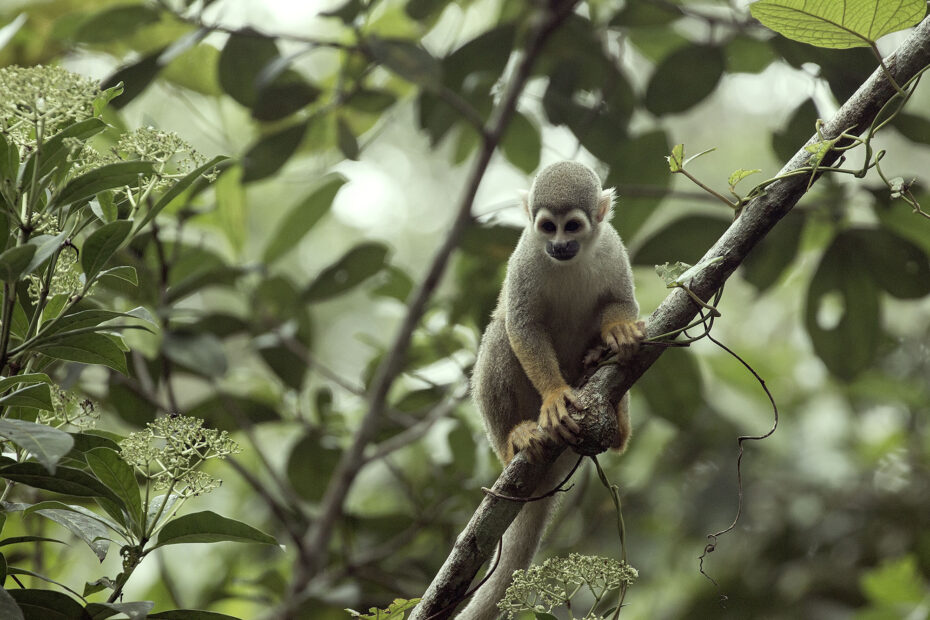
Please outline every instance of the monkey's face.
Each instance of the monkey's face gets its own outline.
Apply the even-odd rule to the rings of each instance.
[[[546,253],[554,260],[560,263],[569,263],[579,254],[592,232],[591,223],[586,212],[579,207],[557,212],[542,207],[537,213],[533,223],[536,236],[544,245]]]

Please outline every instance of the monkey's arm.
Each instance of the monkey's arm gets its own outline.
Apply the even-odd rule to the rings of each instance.
[[[601,312],[601,336],[605,343],[614,353],[618,353],[623,357],[629,357],[636,352],[645,335],[645,330],[644,322],[637,320],[638,308],[636,303],[624,303],[615,301],[607,304]]]
[[[567,408],[568,403],[578,407],[577,399],[561,373],[552,342],[542,325],[530,322],[511,321],[509,313],[506,328],[510,345],[528,378],[543,398],[538,423],[541,428],[555,439],[559,437],[570,442],[574,442],[574,436],[580,429],[576,422],[569,416]],[[514,442],[519,450],[520,437],[526,433],[516,436],[512,430],[509,442]]]

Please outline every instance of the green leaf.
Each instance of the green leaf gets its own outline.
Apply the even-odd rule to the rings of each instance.
[[[107,366],[124,374],[128,374],[124,353],[112,338],[107,335],[99,333],[82,333],[64,336],[49,343],[36,346],[34,350],[50,357],[89,364],[95,364]]]
[[[117,452],[110,449],[101,447],[90,450],[85,454],[85,458],[91,470],[103,484],[113,491],[115,495],[121,499],[122,505],[126,507],[132,520],[137,527],[132,529],[139,531],[144,524],[142,506],[138,484],[132,467],[121,458]]]
[[[240,620],[239,618],[221,613],[192,609],[179,609],[149,614],[148,619],[161,620]]]
[[[59,467],[54,475],[50,475],[44,466],[38,463],[24,462],[10,465],[0,468],[0,477],[15,481],[29,486],[67,495],[83,497],[99,497],[119,502],[119,498],[114,495],[112,491],[94,477],[81,470],[67,467]]]
[[[0,397],[0,405],[8,407],[15,406],[33,408],[49,411],[54,411],[49,385],[42,383],[38,383],[17,389],[10,393]]]
[[[855,236],[841,233],[834,240],[823,256],[810,282],[806,300],[805,323],[816,354],[821,358],[831,373],[843,380],[851,380],[874,362],[881,334],[878,290],[871,276],[866,256]]]
[[[0,133],[0,182],[5,195],[8,190],[12,190],[17,178],[19,165],[20,165],[18,149],[13,143],[9,141]]]
[[[353,93],[345,103],[348,108],[369,114],[379,115],[395,103],[397,99],[395,95],[388,91],[382,90],[360,89]]]
[[[31,384],[34,383],[52,383],[52,382],[49,376],[43,373],[27,373],[29,374],[17,375],[1,379],[0,380],[0,392],[8,390],[11,386],[23,383]]]
[[[866,572],[860,579],[862,589],[869,601],[882,605],[897,607],[903,604],[915,605],[921,602],[926,596],[926,587],[922,576],[918,568],[917,561],[913,553],[901,557],[884,559],[879,566]]]
[[[877,0],[821,0],[813,2],[806,0],[760,0],[750,5],[750,13],[764,25],[788,38],[820,47],[842,49],[853,47],[868,46],[884,35],[916,25],[926,14],[926,0],[899,0],[892,2]]]
[[[26,620],[86,620],[87,616],[80,604],[67,595],[53,590],[37,589],[14,589],[7,590],[21,610]]]
[[[324,269],[304,291],[301,298],[305,301],[313,302],[328,299],[346,292],[378,272],[384,267],[388,249],[381,243],[363,243],[350,250],[335,263]]]
[[[276,229],[264,253],[263,262],[270,264],[289,253],[329,210],[336,195],[340,189],[347,181],[342,175],[335,174],[324,177],[320,186],[308,195],[287,214]]]
[[[96,12],[81,23],[74,35],[75,41],[94,44],[107,43],[131,37],[136,31],[145,26],[158,22],[160,18],[160,12],[154,8],[143,5],[118,5]]]
[[[170,360],[193,372],[209,377],[219,377],[226,373],[228,366],[226,356],[222,343],[217,337],[209,333],[180,330],[173,330],[165,333],[162,345],[162,352]]]
[[[170,521],[159,533],[156,544],[153,548],[174,544],[191,543],[209,543],[226,541],[278,545],[277,541],[271,536],[239,521],[226,518],[211,511],[203,511],[182,516]]]
[[[530,174],[540,165],[540,154],[542,146],[539,131],[527,117],[519,112],[515,112],[501,145],[504,155],[509,161],[526,174]]]
[[[155,320],[144,307],[138,307],[126,312],[120,312],[102,309],[93,309],[74,312],[60,317],[43,331],[36,343],[44,343],[63,336],[68,336],[70,332],[96,326],[107,321],[119,318],[139,319],[148,323],[154,327],[156,326]]]
[[[109,537],[112,536],[110,529],[103,524],[99,518],[93,518],[69,508],[64,509],[50,508],[42,508],[33,512],[51,520],[66,528],[81,540],[88,545],[101,562],[105,559],[110,545]],[[43,504],[54,504],[58,502],[43,502]]]
[[[16,444],[27,451],[33,456],[47,469],[50,474],[54,474],[58,461],[72,449],[74,443],[72,437],[67,433],[52,427],[23,420],[11,419],[0,419],[0,435]],[[37,384],[29,387],[44,387],[48,393],[48,386],[44,384]],[[3,403],[9,406],[16,403]]]
[[[92,281],[97,274],[123,243],[132,229],[132,222],[125,220],[119,220],[100,227],[89,236],[84,243],[81,252],[81,264],[88,282]]]
[[[37,248],[36,251],[25,270],[25,273],[31,273],[37,268],[47,261],[55,252],[59,250],[69,237],[69,231],[63,231],[56,236],[42,235],[33,237],[29,244],[35,244]]]
[[[372,36],[365,41],[365,49],[372,59],[376,62],[383,65],[401,77],[426,89],[438,86],[442,72],[440,63],[423,48],[408,40],[396,39],[386,39]]]
[[[136,231],[140,230],[160,213],[164,209],[168,206],[196,181],[229,158],[225,156],[217,156],[206,163],[189,173],[179,180],[164,193],[160,197],[153,207],[149,210],[141,220],[136,227]]]
[[[137,185],[140,177],[153,174],[153,163],[145,161],[125,161],[102,166],[75,178],[68,183],[57,197],[57,203],[66,205],[90,198],[102,191],[128,185]]]
[[[402,270],[390,264],[379,278],[383,282],[371,291],[373,295],[392,298],[404,303],[406,302],[413,288],[414,283],[410,276]]]
[[[780,276],[796,257],[800,244],[801,236],[806,220],[800,211],[794,210],[781,220],[751,251],[741,265],[740,271],[743,278],[755,287],[759,292],[763,292],[775,284]]]
[[[278,421],[281,419],[277,409],[265,401],[246,396],[240,396],[220,391],[187,409],[186,414],[195,417],[203,419],[208,426],[223,430],[235,431],[254,424]]]
[[[702,101],[713,92],[725,69],[725,60],[723,52],[719,47],[706,45],[690,45],[672,52],[658,66],[649,81],[644,102],[649,111],[659,116],[687,111]]]
[[[298,73],[291,69],[278,69],[286,66],[286,59],[280,59],[275,63],[271,65],[272,70],[264,69],[256,78],[259,89],[252,110],[252,117],[261,121],[274,121],[282,119],[296,112],[316,100],[321,94],[320,89],[310,83]]]
[[[344,157],[350,160],[357,161],[359,157],[360,151],[358,142],[352,130],[343,116],[337,117],[337,142],[340,150]]]
[[[284,164],[297,150],[307,130],[308,123],[304,121],[290,126],[280,131],[260,137],[249,149],[242,158],[242,165],[243,169],[242,182],[246,183],[267,178],[279,170]]]
[[[684,162],[684,144],[676,144],[672,149],[671,153],[667,158],[669,165],[670,172],[678,172],[683,168]]]
[[[267,342],[255,339],[255,348],[263,360],[281,380],[288,387],[298,391],[302,389],[307,373],[307,366],[305,361],[302,357],[280,342],[278,338],[274,337]]]
[[[651,266],[668,262],[682,261],[691,264],[696,264],[729,226],[731,221],[723,217],[704,215],[688,215],[675,220],[644,241],[632,256],[633,264]]]
[[[257,94],[256,89],[258,76],[265,67],[280,56],[274,40],[253,31],[246,34],[231,34],[221,52],[217,69],[220,85],[226,93],[243,106],[251,108],[255,103]]]
[[[754,174],[760,173],[762,169],[749,169],[749,170],[740,168],[731,173],[728,179],[728,184],[731,191],[735,191],[735,186],[744,179]]]
[[[772,146],[778,158],[785,162],[789,161],[793,157],[797,150],[803,146],[815,131],[815,126],[818,116],[817,108],[812,99],[808,99],[794,111],[784,128],[772,132]]]
[[[637,385],[648,403],[650,412],[663,418],[681,428],[689,426],[698,412],[703,396],[703,384],[700,371],[694,358],[689,352],[677,350],[668,350],[654,363],[649,372],[644,374]]]
[[[99,279],[106,277],[113,277],[128,282],[133,285],[138,286],[138,275],[135,267],[124,265],[117,266],[107,269],[99,273],[98,278]]]
[[[0,588],[0,617],[10,620],[25,620],[23,613],[16,601],[6,589]],[[6,562],[4,558],[3,563],[3,577],[6,578]]]
[[[889,230],[884,229],[854,228],[845,232],[865,255],[865,266],[877,285],[895,297],[902,299],[918,299],[930,294],[930,260],[924,250],[909,240]]]
[[[321,435],[318,431],[310,430],[291,449],[286,468],[287,477],[296,493],[309,502],[317,502],[321,500],[329,482],[342,454],[341,449],[323,444]]]
[[[85,610],[90,616],[92,620],[104,620],[118,614],[125,614],[129,620],[143,620],[149,616],[149,612],[154,608],[154,601],[136,601],[138,602],[116,603],[88,603]]]
[[[26,270],[38,248],[32,244],[27,244],[10,248],[0,254],[0,280],[7,282],[15,282]]]

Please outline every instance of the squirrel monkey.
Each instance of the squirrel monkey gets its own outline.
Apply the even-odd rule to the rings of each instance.
[[[472,378],[473,397],[482,414],[490,442],[505,466],[521,450],[532,460],[540,460],[542,443],[548,438],[574,443],[579,427],[569,414],[569,405],[580,405],[571,386],[582,376],[586,354],[603,344],[622,356],[632,356],[645,335],[643,323],[637,320],[639,308],[635,299],[632,272],[625,246],[611,223],[614,189],[603,190],[596,174],[584,164],[565,161],[548,166],[539,173],[523,203],[529,221],[508,263],[506,278],[493,317],[482,338]],[[458,619],[481,620],[497,618],[496,602],[502,597],[515,569],[527,567],[535,554],[549,515],[555,510],[554,497],[526,504],[505,534],[500,562],[494,574],[476,593]],[[616,450],[624,450],[631,434],[628,393],[617,403],[618,434],[611,443]],[[561,456],[536,488],[541,492],[549,491],[564,478],[575,459],[568,451]]]

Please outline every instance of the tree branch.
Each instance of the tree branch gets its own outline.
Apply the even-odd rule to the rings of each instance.
[[[447,618],[452,613],[480,567],[491,555],[499,539],[522,507],[521,503],[512,502],[490,495],[485,497],[470,521],[458,538],[451,553],[412,614],[410,620]],[[739,266],[751,250],[779,220],[791,210],[808,188],[810,174],[796,174],[772,182],[764,194],[748,203],[741,214],[700,261],[708,265],[688,285],[702,300],[708,300]],[[836,138],[845,131],[857,135],[866,131],[884,104],[897,93],[882,69],[878,69],[821,129],[824,139]],[[666,347],[644,346],[632,360],[624,366],[610,365],[599,370],[578,393],[584,402],[617,401],[658,358]],[[930,18],[926,18],[894,53],[885,60],[887,69],[899,84],[905,83],[930,63]],[[663,334],[687,326],[700,308],[682,288],[675,288],[651,315],[647,325],[647,338]],[[519,454],[502,473],[493,487],[495,494],[526,497],[564,446],[554,446],[547,455],[549,464],[530,464]],[[782,170],[780,176],[808,165],[811,153],[801,147]],[[819,165],[821,169],[833,164],[841,154],[832,150]],[[807,144],[818,142],[818,136],[814,134]],[[596,407],[600,410],[613,414],[609,407]]]

